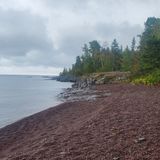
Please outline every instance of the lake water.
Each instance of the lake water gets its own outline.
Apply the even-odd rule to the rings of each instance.
[[[54,80],[50,80],[45,77],[41,76],[2,76],[1,74],[0,79],[0,128],[3,127],[20,119],[35,113],[43,110],[61,103],[61,102],[57,97],[58,94],[63,91],[64,87],[65,88],[71,87],[71,83],[66,83],[58,82]]]

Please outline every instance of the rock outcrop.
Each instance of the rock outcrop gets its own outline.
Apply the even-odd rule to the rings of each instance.
[[[72,87],[77,88],[84,88],[89,87],[93,85],[98,85],[110,83],[118,83],[124,81],[125,81],[129,78],[130,74],[129,72],[102,72],[100,73],[94,73],[87,76],[83,76],[75,81],[75,82]]]
[[[62,82],[75,82],[79,80],[79,78],[71,75],[61,75],[57,77],[56,80]]]

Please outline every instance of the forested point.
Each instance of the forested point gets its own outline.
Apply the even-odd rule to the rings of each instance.
[[[121,72],[128,71],[131,73],[133,77],[132,82],[138,84],[140,83],[149,85],[156,84],[160,83],[160,18],[149,17],[145,23],[145,27],[144,32],[140,35],[138,35],[139,38],[138,47],[134,36],[130,46],[126,46],[124,49],[119,44],[115,38],[110,47],[106,47],[105,45],[101,46],[97,40],[94,40],[83,46],[81,56],[77,56],[75,62],[70,69],[64,69],[60,76],[72,76],[77,77],[85,75],[88,75],[92,73],[104,72],[123,71]]]

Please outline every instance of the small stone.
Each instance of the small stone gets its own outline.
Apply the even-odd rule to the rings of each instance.
[[[114,157],[113,160],[120,160],[120,157]]]
[[[65,152],[60,152],[60,155],[65,155],[67,153]]]
[[[143,137],[141,137],[136,140],[134,141],[137,143],[141,143],[147,140]]]

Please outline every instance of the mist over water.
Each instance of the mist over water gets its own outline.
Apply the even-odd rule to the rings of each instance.
[[[35,113],[43,110],[61,103],[61,102],[56,96],[66,88],[71,87],[71,83],[66,83],[58,82],[54,80],[50,80],[45,77],[39,76],[2,76],[1,74],[0,79],[0,128],[4,126],[14,122],[20,119]]]

